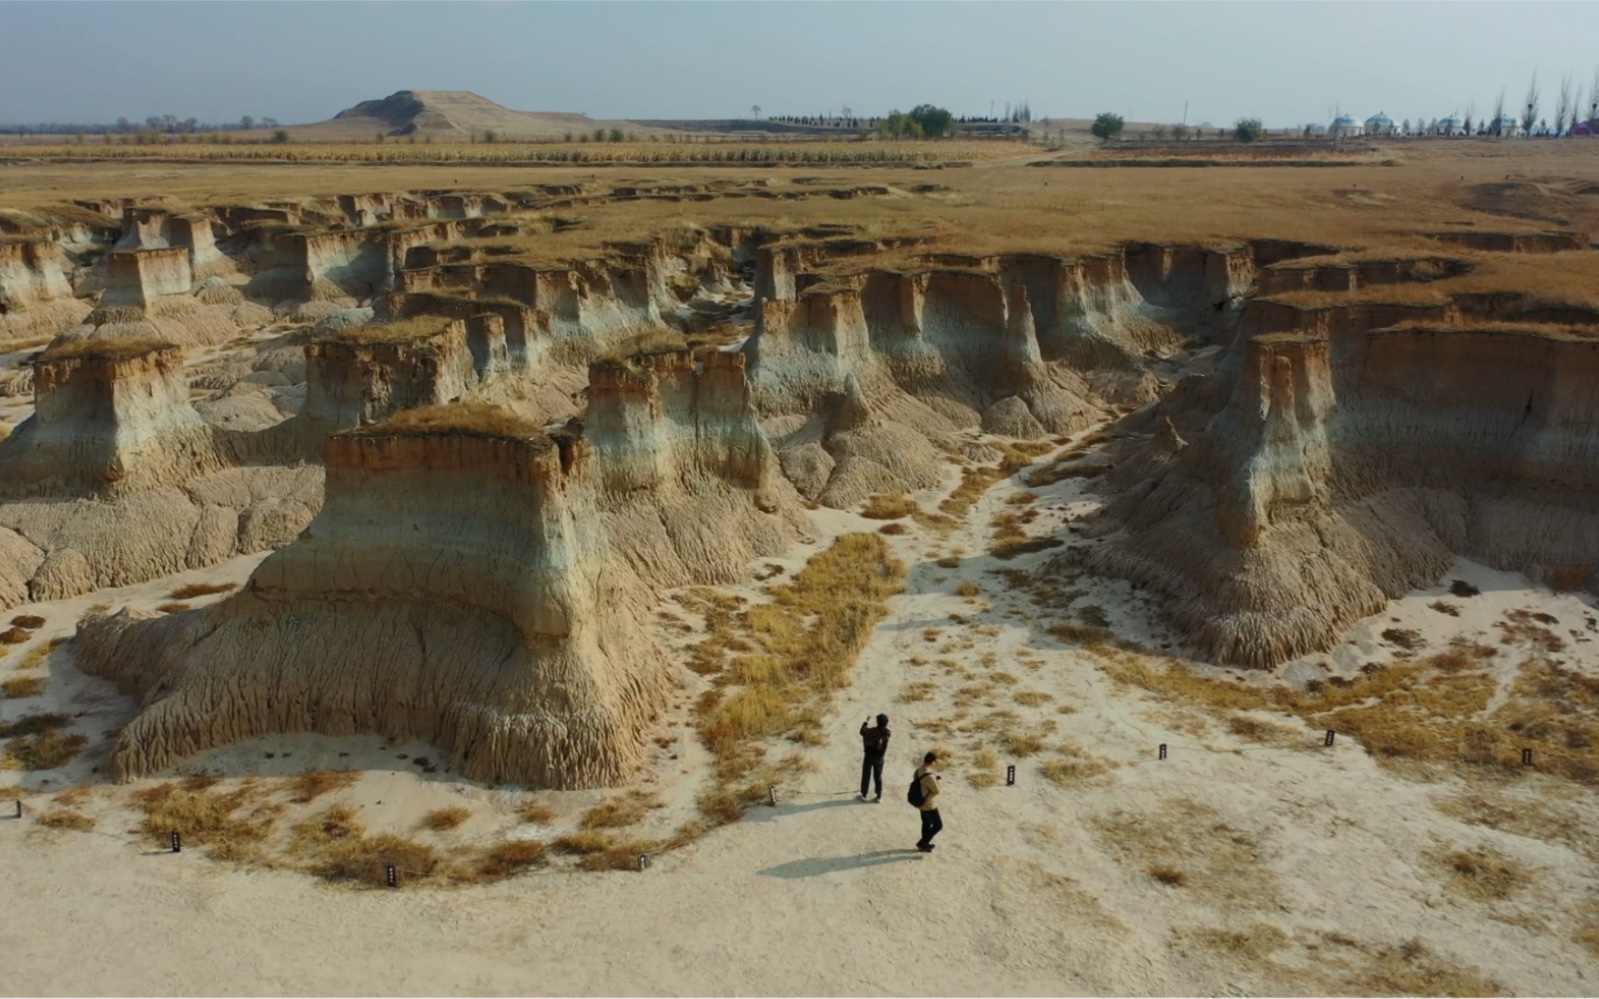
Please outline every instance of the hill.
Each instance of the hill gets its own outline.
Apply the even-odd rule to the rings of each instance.
[[[492,131],[507,139],[550,138],[602,128],[617,128],[643,134],[660,131],[622,120],[595,120],[579,113],[515,111],[474,93],[465,91],[401,90],[385,98],[363,101],[342,111],[329,120],[288,129],[295,140],[309,141],[371,138],[376,132],[391,136],[415,135],[445,139],[470,138]]]

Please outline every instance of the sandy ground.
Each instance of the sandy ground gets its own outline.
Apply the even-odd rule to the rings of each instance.
[[[392,891],[335,888],[301,874],[214,863],[192,848],[174,856],[138,835],[123,789],[100,787],[85,810],[100,820],[94,832],[51,831],[28,819],[0,819],[0,869],[8,918],[0,921],[5,991],[32,994],[1285,994],[1484,990],[1521,994],[1593,994],[1599,962],[1571,938],[1599,896],[1592,839],[1523,837],[1450,818],[1438,806],[1467,787],[1458,776],[1420,783],[1384,769],[1350,738],[1331,746],[1298,722],[1304,745],[1254,744],[1111,681],[1093,655],[1047,634],[1048,617],[992,570],[1035,568],[1059,549],[1001,562],[987,556],[987,524],[1022,488],[1014,479],[994,487],[947,540],[917,530],[891,539],[913,572],[832,711],[828,744],[812,751],[815,772],[781,789],[782,800],[632,873],[535,872],[493,886]],[[514,817],[521,789],[468,786],[416,767],[429,747],[304,736],[240,744],[194,758],[179,771],[275,776],[320,766],[368,771],[340,795],[372,829],[405,829],[440,802],[463,802],[473,813],[454,841],[549,834]],[[1380,632],[1403,626],[1440,648],[1450,635],[1485,632],[1505,609],[1530,608],[1556,616],[1573,634],[1567,661],[1597,672],[1588,600],[1538,589],[1520,577],[1461,562],[1440,588],[1408,596],[1352,631],[1345,647],[1309,660],[1347,669],[1392,655]],[[71,668],[69,647],[52,659],[44,697],[0,702],[0,721],[37,709],[78,712],[76,731],[112,731],[131,714],[130,702]],[[153,606],[179,581],[244,581],[260,555],[201,572],[23,611],[47,617],[37,640],[67,633],[90,604]],[[1527,886],[1485,902],[1455,892],[1433,853],[1481,847],[1515,858],[1534,873]],[[953,750],[943,782],[945,829],[932,856],[913,851],[918,821],[903,792],[920,752],[938,743]],[[649,777],[675,822],[704,780],[703,755],[678,720]],[[1084,579],[1071,606],[1096,605],[1117,631],[1157,647],[1172,640],[1126,584]],[[1533,801],[1586,830],[1599,815],[1591,796],[1538,776],[1479,790],[1510,807]],[[857,802],[859,721],[887,711],[895,729],[882,805]],[[1105,771],[1061,787],[1039,769],[1053,751],[1016,756],[999,736],[1008,731],[1076,745]],[[1079,479],[1036,490],[1034,533],[1048,533],[1095,504]],[[94,751],[67,773],[0,776],[26,796],[30,817],[64,784],[98,780]],[[840,532],[881,526],[848,513],[818,511],[812,542],[776,562],[794,567]],[[605,794],[547,795],[563,823]],[[997,730],[951,735],[964,697],[968,720],[998,719]],[[1453,577],[1483,590],[1466,600],[1444,594]],[[1461,605],[1458,618],[1429,608],[1442,597]],[[980,742],[997,750],[992,768],[972,751]],[[1149,872],[1175,868],[1184,883],[1169,885]],[[1016,785],[993,780],[1015,764]]]

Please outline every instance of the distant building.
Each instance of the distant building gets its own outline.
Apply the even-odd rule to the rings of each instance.
[[[1327,126],[1319,123],[1309,123],[1304,126],[1304,133],[1306,137],[1322,137],[1326,135],[1328,131]]]
[[[1451,115],[1438,120],[1436,127],[1436,134],[1447,136],[1463,135],[1467,134],[1463,121],[1458,117]]]
[[[1573,136],[1589,136],[1593,134],[1593,129],[1589,122],[1577,122],[1571,129],[1569,134]]]
[[[1358,137],[1363,134],[1363,127],[1356,119],[1348,115],[1342,115],[1335,119],[1329,128],[1329,133],[1334,139],[1343,138]]]
[[[1519,120],[1509,115],[1502,115],[1492,124],[1492,133],[1504,137],[1512,137],[1522,134],[1522,129]]]
[[[1365,134],[1369,135],[1392,136],[1395,132],[1395,122],[1382,111],[1366,119],[1364,126]]]

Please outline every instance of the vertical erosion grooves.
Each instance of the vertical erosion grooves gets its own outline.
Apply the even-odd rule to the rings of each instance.
[[[268,733],[302,731],[424,739],[451,753],[451,766],[469,778],[567,788],[600,786],[620,781],[642,758],[645,728],[658,711],[667,684],[659,651],[641,636],[646,599],[633,577],[607,566],[607,533],[597,513],[598,484],[592,448],[580,438],[549,438],[509,422],[499,427],[367,428],[328,440],[328,503],[300,539],[263,562],[245,592],[205,610],[143,621],[129,614],[88,619],[80,630],[79,657],[87,671],[113,679],[143,700],[140,713],[119,737],[112,764],[120,780],[160,769],[198,751]]]
[[[306,346],[307,383],[306,420],[314,441],[331,432],[375,423],[400,410],[446,403],[461,399],[477,381],[467,322],[444,315],[422,315],[392,323],[365,327],[313,341]],[[483,350],[489,350],[486,330],[482,337]]]
[[[41,354],[34,367],[35,410],[0,447],[0,469],[5,470],[0,492],[10,496],[44,494],[112,497],[177,483],[220,466],[208,428],[189,403],[181,349],[156,339],[71,340]]]
[[[615,555],[654,586],[736,580],[752,558],[780,554],[800,535],[804,522],[793,487],[777,471],[773,449],[762,430],[745,371],[745,355],[736,352],[671,350],[600,361],[591,366],[585,434],[594,444],[604,489],[601,502],[612,534]]]
[[[60,246],[50,241],[0,242],[0,341],[51,333],[81,321],[90,310],[88,304],[75,299]]]
[[[1242,341],[1228,370],[1237,373],[1229,399],[1203,425],[1171,406],[1192,446],[1169,434],[1118,443],[1107,516],[1127,528],[1127,534],[1080,556],[1091,568],[1132,579],[1162,595],[1173,619],[1217,660],[1265,668],[1335,643],[1345,628],[1409,589],[1436,581],[1457,553],[1543,580],[1590,581],[1599,563],[1599,405],[1585,386],[1599,375],[1599,342],[1590,336],[1514,327],[1437,327],[1421,324],[1361,330],[1346,317],[1331,333],[1270,334]]]

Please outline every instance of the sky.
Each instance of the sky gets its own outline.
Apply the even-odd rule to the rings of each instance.
[[[0,1],[0,124],[103,123],[162,114],[219,123],[270,116],[286,124],[320,121],[355,103],[406,89],[470,90],[517,110],[582,112],[596,118],[648,119],[748,117],[756,104],[764,114],[818,115],[846,107],[863,116],[930,103],[973,116],[1025,98],[1035,117],[1087,117],[1110,110],[1134,121],[1178,122],[1226,124],[1247,115],[1275,128],[1327,120],[1334,106],[1361,118],[1384,110],[1396,120],[1491,108],[1502,86],[1510,109],[1520,108],[1535,70],[1542,88],[1542,116],[1551,117],[1562,74],[1588,89],[1599,69],[1599,3],[1313,3],[779,2],[302,2],[81,3]]]

